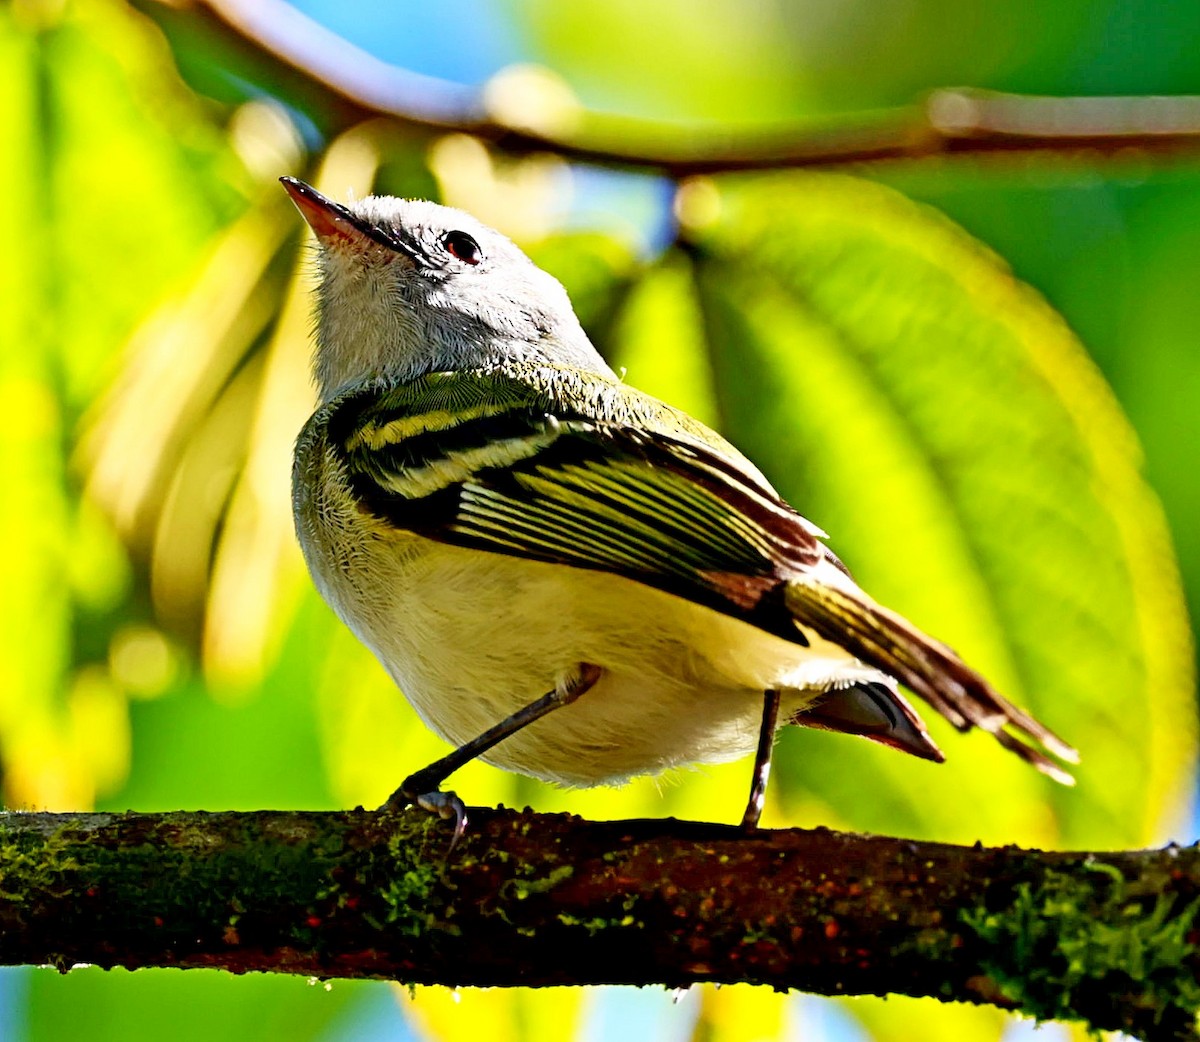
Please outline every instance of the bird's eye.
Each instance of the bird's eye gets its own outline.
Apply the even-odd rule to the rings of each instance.
[[[470,265],[478,265],[483,259],[482,250],[474,238],[466,232],[456,230],[447,233],[442,242],[443,247],[454,257],[463,262]]]

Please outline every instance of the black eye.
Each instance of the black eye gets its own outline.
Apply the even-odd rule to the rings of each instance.
[[[452,256],[469,265],[478,265],[483,259],[482,250],[474,238],[466,232],[455,230],[446,234],[442,241],[443,246]]]

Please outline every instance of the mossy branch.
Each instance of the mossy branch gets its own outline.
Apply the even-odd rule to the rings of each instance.
[[[421,813],[356,812],[0,814],[0,964],[210,967],[455,985],[658,984],[679,988],[698,981],[747,982],[825,994],[902,994],[992,1004],[1044,1018],[1072,1019],[1154,1040],[1196,1038],[1200,852],[1195,848],[1092,854],[961,847],[815,830],[765,831],[749,837],[729,827],[667,820],[594,823],[563,815],[474,810],[466,838],[447,860],[447,826]]]

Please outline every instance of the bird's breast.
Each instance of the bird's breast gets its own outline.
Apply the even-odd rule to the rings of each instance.
[[[452,745],[464,743],[575,674],[581,662],[601,666],[604,676],[585,696],[506,739],[483,758],[503,768],[569,785],[596,785],[696,762],[721,762],[748,754],[756,746],[762,691],[803,669],[807,650],[740,621],[621,576],[444,544],[400,529],[362,510],[336,471],[296,495],[297,526],[311,572],[323,597],[383,664],[427,725]],[[812,692],[796,689],[784,710],[800,708],[813,698]],[[297,461],[298,467],[333,466],[330,457]]]

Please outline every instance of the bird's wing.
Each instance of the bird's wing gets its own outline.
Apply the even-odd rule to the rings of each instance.
[[[433,374],[394,388],[357,391],[335,401],[314,419],[326,423],[331,449],[341,457],[360,505],[393,525],[442,542],[622,575],[715,609],[801,645],[814,633],[911,688],[961,730],[979,726],[1040,770],[1066,783],[1071,779],[1042,749],[1070,762],[1078,758],[1071,747],[1005,698],[950,650],[836,575],[837,562],[818,538],[822,533],[786,504],[751,464],[707,428],[657,401],[604,377],[575,370],[530,367],[513,372],[477,371]]]
[[[534,368],[517,376],[481,371],[432,374],[398,387],[354,394],[336,403],[329,417],[329,438],[348,469],[353,490],[365,507],[399,528],[444,542],[549,562],[616,573],[741,618],[798,644],[808,642],[783,605],[782,588],[790,576],[811,571],[827,555],[817,530],[778,497],[758,472],[717,436],[690,419],[607,378],[577,371]]]

